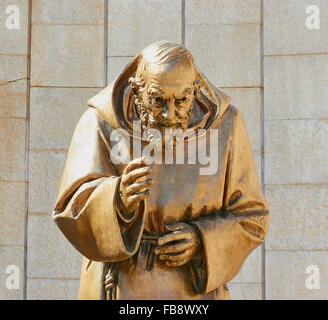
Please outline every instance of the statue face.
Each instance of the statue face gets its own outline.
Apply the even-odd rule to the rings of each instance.
[[[152,64],[148,66],[144,76],[145,80],[145,87],[139,93],[139,98],[145,110],[146,116],[142,119],[143,129],[154,128],[159,129],[163,135],[166,128],[175,129],[180,129],[184,130],[188,128],[188,123],[193,104],[194,94],[194,88],[195,72],[194,67],[188,59],[182,59],[168,64]]]

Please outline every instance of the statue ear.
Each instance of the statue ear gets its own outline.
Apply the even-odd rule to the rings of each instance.
[[[200,88],[200,82],[199,80],[195,80],[193,84],[194,88],[194,96],[196,97],[198,95]]]
[[[145,89],[145,85],[144,81],[139,79],[135,77],[130,77],[128,81],[132,90],[133,94],[137,95]]]
[[[135,77],[130,77],[128,81],[133,95],[136,99],[138,97],[139,87],[139,85],[138,85],[136,80]]]
[[[135,89],[136,87],[137,86],[135,77],[130,77],[128,81],[131,88],[131,89]]]

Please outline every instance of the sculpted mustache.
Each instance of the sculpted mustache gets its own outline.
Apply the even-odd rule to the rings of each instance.
[[[175,122],[169,121],[164,118],[159,118],[161,119],[149,119],[149,124],[152,126],[158,126],[169,127],[167,128],[172,127],[174,126],[178,128],[182,128],[183,127],[181,123],[179,122]]]

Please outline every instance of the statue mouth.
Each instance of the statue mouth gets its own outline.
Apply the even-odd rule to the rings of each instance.
[[[159,129],[159,130],[164,129],[179,129],[184,130],[184,127],[182,123],[178,122],[167,121],[166,119],[159,119],[161,120],[155,119],[157,120],[150,119],[147,126],[150,128]]]

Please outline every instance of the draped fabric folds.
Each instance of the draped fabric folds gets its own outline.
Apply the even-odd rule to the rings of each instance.
[[[76,127],[68,154],[57,201],[53,213],[54,220],[69,241],[84,257],[81,274],[79,299],[100,299],[103,288],[104,266],[108,263],[118,263],[118,278],[117,299],[230,299],[226,284],[237,275],[245,260],[254,249],[263,243],[267,233],[269,221],[269,212],[256,171],[251,148],[243,119],[237,109],[231,105],[229,97],[204,80],[209,87],[199,99],[208,104],[211,114],[211,122],[206,122],[206,135],[213,129],[218,131],[217,151],[218,155],[217,171],[208,177],[199,174],[200,163],[180,165],[174,164],[157,164],[152,167],[154,184],[151,198],[141,203],[132,216],[124,216],[117,208],[118,187],[124,164],[115,165],[111,160],[110,154],[114,143],[110,138],[112,131],[118,128],[125,129],[126,113],[117,111],[127,98],[126,90],[128,78],[134,73],[138,61],[138,57],[131,62],[117,79],[89,102],[90,107],[84,114]],[[201,259],[193,260],[179,268],[168,267],[155,257],[151,268],[146,267],[153,249],[147,242],[142,240],[145,234],[162,235],[165,229],[165,225],[173,222],[186,222],[196,227],[201,237],[203,251]],[[206,98],[206,92],[211,92],[211,97]],[[195,112],[200,118],[205,114]],[[129,138],[134,139],[127,129]],[[213,106],[216,101],[216,110]]]

